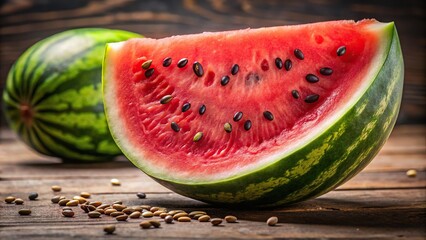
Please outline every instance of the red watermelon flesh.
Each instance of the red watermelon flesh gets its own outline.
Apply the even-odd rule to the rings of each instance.
[[[277,27],[177,36],[161,39],[135,39],[120,43],[108,44],[104,68],[104,95],[109,123],[118,145],[133,162],[151,176],[166,181],[192,183],[220,181],[244,175],[275,162],[292,153],[323,132],[362,96],[380,66],[387,45],[382,44],[383,25],[374,20],[356,21],[339,21],[293,26]],[[236,112],[243,112],[240,121],[234,121]],[[228,122],[232,127],[232,131],[226,131],[224,126]],[[226,85],[222,79],[227,76],[230,80]],[[201,106],[205,106],[205,114],[200,114]],[[165,58],[171,58],[170,65],[166,64]],[[234,64],[239,66],[237,73]]]

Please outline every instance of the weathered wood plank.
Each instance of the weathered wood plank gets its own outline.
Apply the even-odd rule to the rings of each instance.
[[[142,233],[144,237],[167,238],[191,238],[195,239],[204,238],[270,238],[289,237],[293,238],[322,237],[351,237],[368,238],[405,236],[406,237],[421,237],[426,233],[424,228],[425,220],[424,216],[426,204],[424,203],[425,191],[412,189],[399,192],[390,190],[372,191],[342,191],[332,192],[316,199],[284,208],[272,209],[229,209],[212,206],[174,194],[149,194],[146,199],[137,199],[135,195],[121,194],[102,194],[93,198],[107,203],[119,199],[129,206],[144,204],[166,207],[170,209],[182,209],[187,211],[204,210],[214,217],[223,217],[229,214],[237,216],[240,220],[235,224],[224,224],[218,229],[212,228],[211,224],[207,224],[195,222],[189,223],[177,223],[170,225],[163,224],[161,229],[142,231],[137,224],[143,219],[130,220],[126,223],[117,223],[117,234],[113,237],[139,237]],[[39,201],[34,201],[26,203],[33,211],[32,215],[24,217],[17,216],[16,212],[19,206],[1,203],[0,237],[17,238],[26,236],[55,237],[71,238],[77,236],[81,238],[94,238],[103,237],[102,225],[117,222],[108,216],[104,216],[100,219],[89,219],[80,208],[75,208],[76,215],[72,218],[61,217],[59,205],[50,203],[46,197],[41,197]],[[280,220],[280,224],[273,228],[266,226],[265,220],[272,215],[277,216]],[[77,226],[85,231],[76,231]]]

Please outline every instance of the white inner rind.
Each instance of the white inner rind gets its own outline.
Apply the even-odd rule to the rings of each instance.
[[[316,127],[309,130],[300,138],[292,142],[286,146],[285,150],[272,153],[268,157],[262,158],[251,164],[236,167],[227,171],[216,174],[201,174],[195,175],[188,173],[181,173],[162,167],[160,163],[149,157],[150,154],[144,150],[142,146],[136,145],[130,141],[128,130],[125,125],[120,113],[120,109],[117,104],[116,100],[119,96],[116,96],[115,85],[118,81],[114,80],[115,70],[114,55],[118,54],[125,43],[113,43],[107,45],[103,70],[103,86],[106,116],[112,134],[117,144],[123,152],[135,165],[146,173],[156,178],[171,182],[188,184],[207,183],[226,181],[246,175],[264,168],[274,163],[283,159],[312,142],[344,116],[357,103],[367,90],[375,79],[384,63],[391,42],[392,36],[388,30],[389,28],[393,28],[393,23],[377,23],[369,26],[372,32],[376,32],[379,39],[379,44],[380,48],[372,60],[364,79],[357,90],[348,101],[335,110],[329,113],[327,117]]]

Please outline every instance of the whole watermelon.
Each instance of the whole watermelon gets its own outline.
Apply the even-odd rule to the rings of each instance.
[[[102,62],[106,43],[122,41],[131,38],[141,36],[134,33],[118,30],[91,28],[84,28],[65,31],[49,37],[37,43],[24,52],[12,67],[8,75],[3,95],[4,110],[6,118],[12,130],[28,145],[40,153],[72,161],[96,161],[112,159],[121,153],[110,135],[105,118],[102,98],[101,77]]]

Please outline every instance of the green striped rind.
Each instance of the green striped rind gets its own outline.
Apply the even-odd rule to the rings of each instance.
[[[180,194],[206,202],[223,204],[273,206],[294,203],[323,194],[337,187],[360,171],[373,159],[387,139],[394,126],[399,110],[402,94],[403,78],[404,72],[402,55],[396,30],[393,23],[387,25],[384,38],[389,40],[386,58],[377,75],[361,98],[337,121],[318,137],[295,152],[264,168],[239,177],[211,183],[189,184],[179,183],[157,179],[158,182]]]
[[[117,42],[140,36],[134,33],[118,30],[87,28],[66,31],[52,36],[37,43],[23,53],[12,67],[8,75],[3,95],[4,111],[7,119],[12,130],[16,132],[24,142],[39,152],[48,155],[70,160],[86,160],[91,161],[111,159],[121,153],[110,135],[104,114],[101,81],[101,71],[105,44],[111,42]],[[22,104],[29,105],[34,112],[34,117],[31,124],[25,124],[20,113],[20,108]]]

